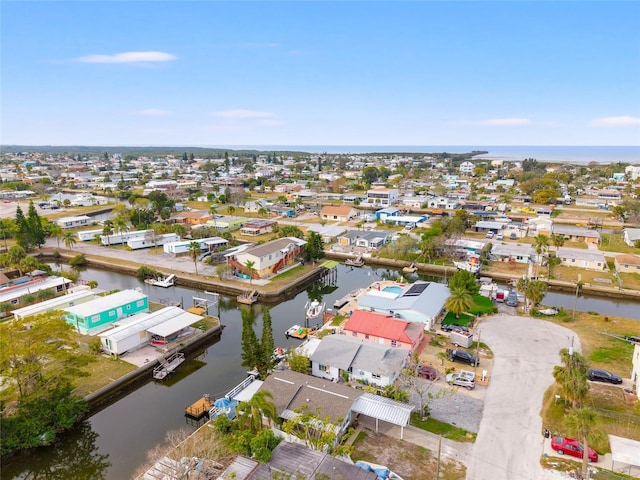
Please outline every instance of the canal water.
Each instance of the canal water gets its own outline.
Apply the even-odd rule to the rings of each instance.
[[[187,361],[165,382],[156,382],[149,378],[149,382],[97,413],[65,435],[53,446],[35,450],[2,465],[2,479],[95,480],[126,480],[145,462],[147,452],[164,441],[167,431],[188,427],[184,415],[184,408],[206,393],[217,397],[222,396],[246,377],[246,368],[241,366],[241,307],[233,299],[221,296],[218,308],[213,306],[210,313],[219,315],[222,323],[225,327],[220,338],[209,346],[199,355]],[[332,308],[334,301],[346,295],[354,289],[367,286],[375,281],[388,278],[396,279],[402,274],[385,269],[347,267],[339,265],[336,286],[315,285],[300,293],[294,298],[271,308],[274,340],[277,346],[292,347],[300,344],[299,340],[285,338],[284,331],[293,325],[304,323],[304,306],[308,299],[317,299],[327,303],[327,308]],[[96,280],[102,290],[140,288],[154,301],[165,303],[182,302],[186,309],[192,305],[194,296],[203,297],[203,292],[177,286],[169,289],[150,286],[133,277],[93,269],[81,273],[84,280]],[[579,297],[577,309],[638,319],[638,304],[633,302]],[[573,309],[574,295],[550,292],[544,304]],[[256,333],[260,338],[262,309],[261,305],[254,305]],[[420,279],[445,283],[443,278],[413,275],[405,278],[408,282]]]

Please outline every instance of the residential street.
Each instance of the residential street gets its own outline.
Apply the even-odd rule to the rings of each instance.
[[[483,320],[479,326],[483,341],[489,345],[494,354],[494,363],[489,387],[484,398],[484,411],[477,439],[467,464],[467,479],[472,480],[536,480],[557,478],[557,473],[545,471],[540,465],[540,458],[543,452],[543,428],[540,415],[543,394],[553,381],[552,372],[554,366],[560,364],[559,349],[570,347],[573,334],[570,330],[545,321],[526,317],[499,315]],[[574,348],[579,351],[579,338],[575,336]]]

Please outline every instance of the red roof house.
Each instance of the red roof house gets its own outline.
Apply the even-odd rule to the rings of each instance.
[[[363,340],[385,345],[409,350],[413,353],[423,340],[424,334],[423,326],[421,323],[398,319],[388,315],[360,310],[355,310],[343,327],[345,334]]]

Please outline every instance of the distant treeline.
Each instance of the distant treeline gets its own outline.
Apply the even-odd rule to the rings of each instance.
[[[120,146],[54,146],[0,145],[0,153],[7,153],[30,152],[39,153],[62,154],[76,155],[80,154],[84,156],[91,155],[102,155],[105,153],[112,154],[119,153],[137,156],[160,156],[167,155],[182,156],[184,152],[193,153],[201,157],[223,156],[225,152],[233,153],[238,156],[266,155],[276,153],[280,155],[299,155],[307,153],[305,152],[296,151],[252,150],[238,150],[219,148],[197,147],[142,147]]]

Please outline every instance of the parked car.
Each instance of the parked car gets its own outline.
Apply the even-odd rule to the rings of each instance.
[[[492,239],[494,236],[494,232],[492,231],[488,231],[486,234],[486,238],[488,239]]]
[[[503,233],[498,233],[496,236],[496,240],[501,241],[505,238],[504,237]]]
[[[508,294],[506,299],[506,303],[508,306],[517,307],[518,305],[518,299],[516,290],[510,290]]]
[[[446,332],[450,332],[456,329],[460,330],[464,332],[469,332],[469,330],[467,327],[453,324],[442,324],[441,326],[441,330]]]
[[[515,232],[511,232],[513,233],[510,233],[509,238],[512,240],[516,240],[517,238],[517,234]]]
[[[478,366],[480,363],[479,358],[465,350],[455,349],[448,349],[447,352],[449,355],[449,361],[455,361],[468,364],[472,366]]]
[[[451,373],[446,376],[446,380],[448,384],[462,386],[471,391],[475,386],[475,373],[466,371],[463,371]]]
[[[565,454],[582,459],[584,452],[584,448],[577,440],[565,437],[553,437],[551,443],[551,448],[559,454]],[[594,463],[598,461],[598,453],[593,448],[589,447],[588,452],[588,460]]]
[[[421,366],[418,370],[418,376],[430,380],[437,380],[439,377],[439,373],[434,367],[428,366]]]
[[[616,374],[602,369],[589,369],[587,373],[588,375],[588,379],[592,381],[596,381],[614,384],[622,384],[622,378]]]

